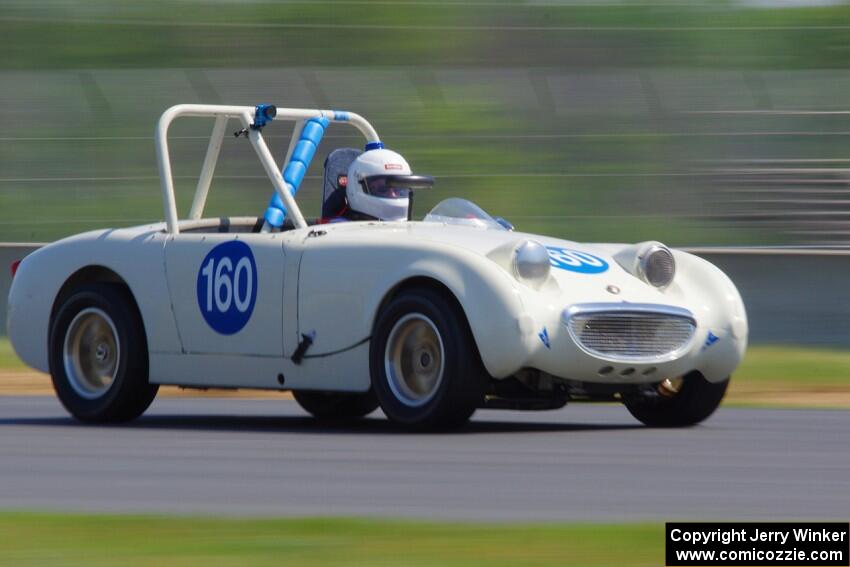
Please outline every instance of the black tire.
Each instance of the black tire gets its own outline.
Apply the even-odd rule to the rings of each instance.
[[[331,392],[298,390],[293,392],[294,398],[302,408],[316,418],[325,421],[351,421],[364,417],[378,408],[378,401],[371,391],[363,393]]]
[[[128,290],[121,285],[98,283],[80,286],[71,293],[59,307],[52,322],[49,339],[49,365],[54,387],[61,402],[72,415],[81,421],[103,423],[129,421],[141,415],[151,404],[158,390],[158,385],[148,383],[149,364],[147,342],[141,318]],[[84,321],[86,316],[98,318],[101,322],[111,323],[118,341],[103,348],[108,354],[109,346],[117,353],[114,365],[114,376],[110,383],[102,386],[103,390],[96,388],[86,390],[89,384],[85,378],[73,378],[86,373],[73,363],[73,354],[67,369],[65,355],[66,339],[72,344],[74,335],[68,336],[70,325],[76,321]],[[92,348],[81,345],[77,348],[69,347],[71,353],[79,353],[77,359],[86,361],[91,359]]]
[[[671,397],[635,398],[624,402],[629,412],[636,418],[647,426],[656,427],[686,427],[696,425],[711,416],[719,406],[726,392],[730,379],[715,383],[707,381],[701,374],[694,372],[684,377],[680,390]]]
[[[437,291],[426,288],[418,288],[401,293],[390,301],[378,316],[370,345],[370,368],[372,387],[383,411],[392,422],[416,429],[440,429],[456,427],[466,422],[482,402],[487,375],[465,317],[454,301]],[[397,324],[404,325],[406,320],[435,331],[441,344],[442,372],[435,372],[437,377],[428,394],[412,402],[399,391],[398,380],[393,380],[388,374],[386,360],[390,336]],[[427,362],[419,353],[421,364],[432,363],[437,357],[429,357]]]

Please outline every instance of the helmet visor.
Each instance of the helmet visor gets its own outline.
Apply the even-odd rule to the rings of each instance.
[[[366,193],[379,198],[390,199],[404,199],[408,198],[412,189],[431,187],[434,181],[432,177],[417,175],[379,175],[366,177],[361,183]]]

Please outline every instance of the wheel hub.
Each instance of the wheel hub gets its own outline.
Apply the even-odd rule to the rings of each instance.
[[[119,339],[116,327],[107,313],[97,308],[88,308],[79,312],[70,323],[66,332],[63,350],[63,360],[64,368],[69,384],[77,394],[86,399],[96,399],[108,391],[116,376],[120,359]]]
[[[98,361],[102,363],[107,360],[110,354],[110,349],[108,345],[104,343],[99,343],[95,351],[95,356]]]
[[[422,406],[432,399],[438,389],[443,377],[443,362],[444,352],[443,343],[435,324],[425,315],[417,313],[404,316],[396,323],[390,332],[385,353],[385,370],[390,388],[397,399],[406,405],[413,407]]]

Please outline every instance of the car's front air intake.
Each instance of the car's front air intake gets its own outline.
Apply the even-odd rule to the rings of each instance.
[[[565,313],[565,322],[575,342],[585,350],[599,357],[622,360],[641,360],[650,361],[671,358],[689,344],[696,330],[696,323],[691,313],[684,309],[660,305],[595,304],[574,306]]]

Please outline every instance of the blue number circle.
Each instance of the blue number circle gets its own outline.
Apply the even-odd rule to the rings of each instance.
[[[608,270],[609,265],[605,260],[589,253],[559,247],[547,246],[551,265],[556,268],[586,274],[595,274],[602,273]]]
[[[198,305],[205,321],[215,331],[224,335],[232,335],[243,329],[250,319],[256,302],[258,283],[256,263],[250,247],[241,241],[230,241],[215,246],[205,257],[199,268],[197,279],[197,295]]]

